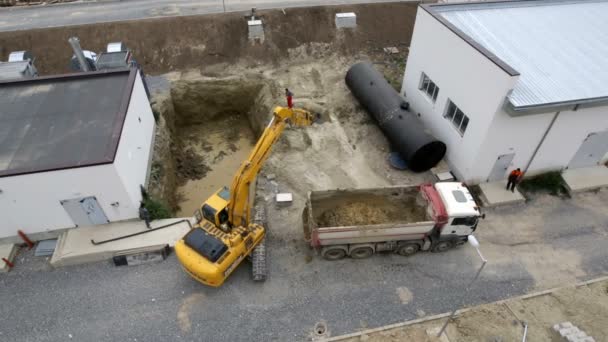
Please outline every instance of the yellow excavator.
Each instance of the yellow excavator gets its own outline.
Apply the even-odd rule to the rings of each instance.
[[[209,197],[195,213],[196,223],[193,227],[175,246],[175,253],[184,270],[195,279],[206,285],[219,287],[245,258],[251,257],[253,281],[262,281],[266,279],[266,256],[264,240],[265,234],[265,213],[261,208],[255,212],[255,217],[251,217],[251,199],[250,188],[265,161],[268,157],[272,147],[288,124],[296,126],[310,126],[314,120],[313,114],[303,109],[282,107],[275,107],[272,118],[247,159],[242,164],[233,178],[230,188],[224,187]]]

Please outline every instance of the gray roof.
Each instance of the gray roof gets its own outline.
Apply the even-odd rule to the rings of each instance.
[[[520,78],[508,99],[515,108],[525,108],[554,104],[583,102],[608,96],[608,1],[577,1],[541,0],[539,1],[522,1],[477,3],[433,6],[433,10],[474,41],[490,52],[489,57],[500,59],[520,74]]]
[[[137,69],[124,69],[119,71],[84,73],[52,77],[44,77],[0,83],[0,177],[21,174],[109,163],[113,162],[127,110]]]

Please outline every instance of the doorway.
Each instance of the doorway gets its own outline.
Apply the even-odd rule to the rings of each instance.
[[[505,154],[498,156],[493,168],[487,180],[489,182],[497,181],[505,179],[506,173],[515,155],[514,152],[510,154]]]
[[[602,158],[608,150],[608,131],[598,132],[590,133],[583,141],[581,145],[569,164],[567,168],[581,168],[594,166],[598,165]]]

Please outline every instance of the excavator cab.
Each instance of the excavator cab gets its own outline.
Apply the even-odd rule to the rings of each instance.
[[[229,191],[227,187],[223,187],[211,196],[208,200],[204,202],[200,209],[196,211],[195,216],[199,225],[203,219],[211,223],[225,232],[228,232],[230,228],[228,225],[228,214],[227,207],[229,198]]]

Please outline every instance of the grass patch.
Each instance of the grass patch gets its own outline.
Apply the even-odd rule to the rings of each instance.
[[[144,207],[148,210],[151,220],[157,220],[162,219],[171,218],[172,216],[170,209],[165,205],[159,201],[149,198],[143,200]]]
[[[519,188],[524,191],[530,193],[541,192],[545,192],[550,194],[554,196],[566,195],[567,193],[560,172],[554,171],[527,178],[523,180],[519,183]]]
[[[143,206],[147,209],[151,220],[154,220],[170,218],[173,216],[171,211],[167,205],[160,201],[150,197],[146,190],[142,186],[141,190],[142,196],[142,202]]]

